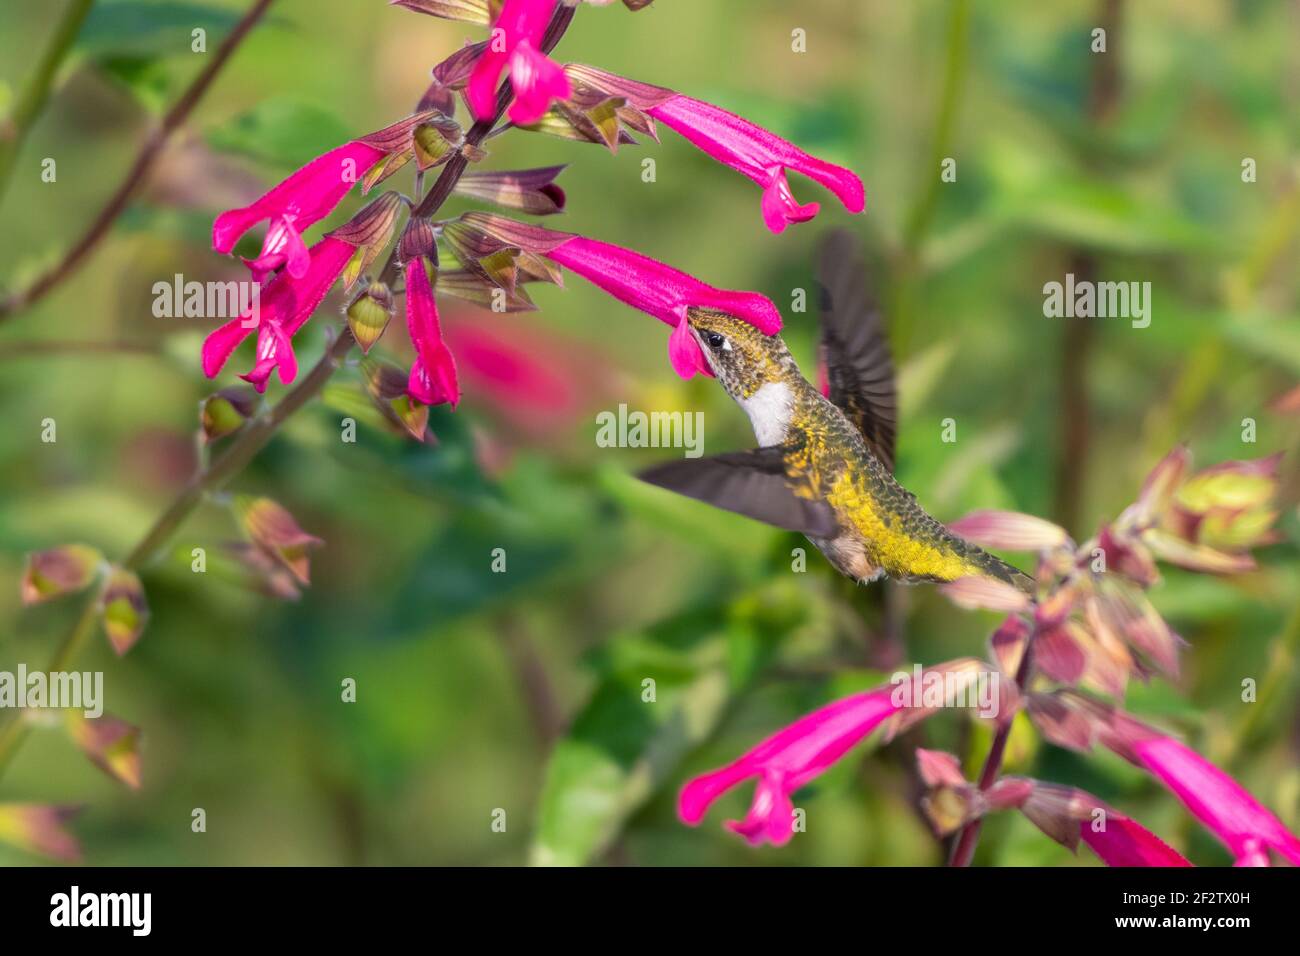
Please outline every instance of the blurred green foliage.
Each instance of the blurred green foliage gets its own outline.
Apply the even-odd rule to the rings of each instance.
[[[314,555],[312,588],[295,604],[247,591],[231,565],[192,574],[191,553],[238,537],[227,508],[205,504],[143,576],[153,616],[142,642],[121,661],[99,642],[81,666],[105,670],[109,711],[145,728],[144,789],[132,794],[99,773],[57,732],[37,732],[0,783],[0,798],[87,803],[77,829],[94,864],[348,863],[937,864],[943,851],[916,810],[911,751],[916,744],[951,749],[977,767],[988,735],[958,715],[942,715],[888,746],[872,740],[798,796],[809,832],[785,849],[752,851],[720,824],[743,813],[748,793],[730,794],[698,830],[675,820],[674,793],[687,776],[724,763],[802,712],[883,679],[894,665],[980,653],[993,618],[956,611],[927,587],[901,591],[902,631],[887,636],[879,587],[853,589],[811,554],[807,574],[790,573],[796,539],[636,484],[629,473],[675,451],[598,449],[594,412],[613,407],[704,411],[708,453],[751,445],[747,423],[711,380],[677,381],[665,361],[664,328],[578,281],[534,291],[542,310],[508,320],[590,351],[580,409],[539,436],[470,389],[459,411],[434,410],[435,446],[393,438],[358,414],[359,368],[345,368],[231,487],[278,500],[327,545]],[[1296,422],[1267,408],[1300,374],[1297,310],[1296,10],[1290,5],[1206,0],[1128,2],[1111,50],[1123,82],[1105,123],[1088,114],[1094,2],[970,4],[964,61],[949,57],[950,2],[891,4],[848,0],[660,0],[643,13],[584,6],[557,54],[711,99],[859,172],[868,186],[868,215],[851,221],[813,184],[795,181],[798,197],[823,201],[822,218],[775,238],[761,228],[757,189],[674,136],[617,154],[516,131],[488,142],[491,169],[566,163],[567,212],[550,225],[634,247],[723,287],[761,290],[784,308],[795,354],[811,369],[814,318],[789,311],[821,227],[846,220],[867,239],[901,364],[900,479],[944,520],[976,507],[1011,507],[1052,517],[1063,462],[1082,479],[1076,534],[1085,535],[1131,500],[1145,471],[1173,442],[1189,440],[1200,464],[1296,448]],[[154,281],[234,275],[205,245],[211,216],[325,149],[406,115],[424,90],[428,69],[476,32],[369,0],[281,0],[228,66],[153,180],[88,266],[35,308],[0,327],[0,668],[42,665],[76,614],[76,600],[23,611],[17,589],[24,551],[82,540],[121,556],[191,472],[197,403],[213,389],[197,367],[204,322],[152,317]],[[204,26],[210,52],[243,5],[99,0],[0,204],[2,281],[17,288],[73,241],[123,173],[149,123],[201,65],[190,30]],[[1292,666],[1274,643],[1297,600],[1295,463],[1290,456],[1284,542],[1265,551],[1260,572],[1237,582],[1171,573],[1152,598],[1190,644],[1180,685],[1134,686],[1128,704],[1227,764],[1294,829],[1300,822],[1294,680],[1248,741],[1239,742],[1241,681]],[[1062,753],[1029,733],[1013,742],[1010,769],[1089,788],[1203,863],[1228,859],[1163,791],[1119,760]],[[1042,287],[1088,255],[1103,278],[1153,282],[1151,328],[1097,319],[1086,356],[1062,350],[1062,322],[1042,317]],[[59,3],[11,0],[0,9],[0,89],[16,90],[52,26]],[[989,820],[976,862],[1057,866],[1073,859],[1017,816]],[[948,69],[958,69],[948,142],[959,175],[936,193],[933,217],[910,242],[905,228],[934,182],[929,162]],[[1062,447],[1062,364],[1086,364],[1087,449]],[[326,306],[296,340],[304,368],[320,353],[337,312]],[[130,342],[143,350],[88,354],[67,343]],[[355,445],[339,441],[343,415],[363,422]],[[206,808],[208,834],[190,832],[191,808]],[[378,348],[403,355],[399,321]],[[642,156],[657,158],[657,182],[641,182]],[[40,181],[41,158],[57,158],[57,182]],[[357,680],[357,703],[339,701],[344,678]],[[807,30],[808,53],[791,52],[793,29]],[[44,418],[57,421],[57,443],[39,441]],[[493,548],[506,549],[507,573],[491,571]],[[1241,181],[1245,157],[1257,162],[1258,182]],[[940,441],[946,418],[957,421],[957,443]],[[1241,441],[1245,418],[1258,423],[1256,444]],[[0,864],[33,860],[0,846]]]

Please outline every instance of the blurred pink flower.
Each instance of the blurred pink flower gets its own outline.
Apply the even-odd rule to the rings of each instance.
[[[76,838],[66,827],[67,822],[79,812],[79,808],[63,805],[52,805],[29,803],[0,803],[0,842],[8,843],[26,851],[45,855],[62,861],[75,862],[81,859],[81,848]]]
[[[202,364],[205,375],[211,379],[220,371],[234,350],[255,328],[259,331],[255,367],[241,377],[252,383],[258,392],[264,392],[272,370],[278,369],[281,382],[287,384],[296,377],[297,365],[291,342],[292,337],[310,317],[354,254],[354,246],[343,240],[326,237],[311,247],[309,269],[299,278],[285,271],[276,275],[262,289],[256,313],[246,313],[213,331],[204,342],[202,349]]]
[[[406,263],[406,312],[409,335],[416,352],[416,358],[411,368],[408,383],[408,394],[414,399],[426,405],[449,403],[454,407],[459,403],[460,395],[455,361],[442,337],[434,293],[423,257],[416,257]]]
[[[567,98],[572,91],[563,69],[539,50],[558,0],[506,0],[492,29],[492,36],[470,75],[466,92],[468,101],[476,119],[489,119],[495,114],[497,87],[502,71],[508,69],[515,98],[508,111],[509,120],[521,126],[535,123],[545,114],[553,100]]]
[[[1096,830],[1089,819],[1079,822],[1081,839],[1110,867],[1188,867],[1192,864],[1166,843],[1132,819],[1110,811],[1106,816],[1104,829]]]
[[[458,316],[454,312],[445,324],[444,337],[456,356],[458,368],[467,388],[525,435],[537,438],[569,428],[584,409],[595,401],[594,393],[602,383],[612,392],[607,358],[590,351],[583,342],[565,339],[539,326],[523,326],[488,313]]]
[[[1176,739],[1161,735],[1132,721],[1130,727],[1143,728],[1129,746],[1138,763],[1160,779],[1210,831],[1224,843],[1237,859],[1237,865],[1268,865],[1268,850],[1272,849],[1294,864],[1300,865],[1300,840],[1233,778]]]
[[[1064,546],[1071,542],[1065,530],[1054,524],[1038,517],[1017,512],[988,509],[973,511],[948,526],[950,530],[969,541],[989,549],[1024,551],[1044,551]]]

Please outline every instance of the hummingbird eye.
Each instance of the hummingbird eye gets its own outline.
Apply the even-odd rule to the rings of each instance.
[[[709,347],[716,350],[722,348],[726,340],[722,334],[713,331],[705,332],[705,339]]]

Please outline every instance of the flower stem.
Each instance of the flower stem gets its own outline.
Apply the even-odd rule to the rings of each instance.
[[[37,301],[71,275],[84,261],[105,236],[146,178],[163,147],[174,133],[188,118],[235,50],[262,17],[273,0],[256,0],[213,54],[207,65],[149,134],[122,182],[87,230],[56,264],[25,287],[0,299],[0,323]],[[0,165],[0,186],[7,171]]]
[[[63,670],[77,656],[94,633],[98,617],[99,603],[98,590],[87,602],[76,623],[52,658],[47,672]],[[21,717],[21,712],[15,712],[0,729],[0,774],[6,768],[10,760],[25,739],[32,725]]]
[[[980,791],[987,791],[998,779],[1014,719],[1008,719],[997,731],[982,769],[978,784]],[[948,866],[965,867],[970,865],[978,840],[982,824],[980,817],[965,824],[954,841]],[[1014,679],[1017,687],[1023,692],[1032,674],[1033,664],[1033,645],[1036,629],[1028,636],[1023,654]]]
[[[952,0],[948,24],[945,72],[931,145],[931,153],[924,186],[908,216],[904,227],[901,248],[894,266],[896,272],[890,309],[893,341],[896,358],[907,356],[915,315],[914,303],[921,267],[921,251],[924,239],[938,207],[941,185],[941,164],[949,152],[964,86],[968,57],[968,41],[970,29],[970,5],[968,0]]]
[[[249,421],[232,439],[222,455],[200,469],[156,520],[122,562],[127,569],[137,570],[151,561],[206,496],[218,490],[239,473],[271,439],[283,423],[319,393],[341,365],[356,342],[345,324],[338,336],[315,366],[265,415]],[[78,620],[46,670],[62,670],[70,666],[95,630],[99,599],[97,593],[88,600]],[[419,202],[414,214],[432,216],[450,196],[467,163],[460,154],[447,164],[428,194]],[[27,735],[29,725],[15,715],[0,727],[0,777]],[[503,115],[509,102],[509,86],[503,86],[498,98],[498,107],[495,118],[477,122],[467,135],[467,141],[478,146]],[[543,45],[547,54],[558,43],[573,17],[574,8],[561,6],[554,16]],[[395,250],[384,267],[385,280],[391,282],[397,271]],[[263,0],[257,5],[264,9],[272,0]]]
[[[93,0],[70,0],[41,59],[32,73],[17,100],[10,116],[0,124],[0,197],[5,190],[24,141],[32,125],[45,106],[59,68],[73,44],[81,26],[93,5]]]
[[[1268,659],[1268,669],[1254,702],[1250,704],[1230,740],[1227,752],[1221,757],[1224,763],[1234,762],[1257,738],[1263,721],[1280,713],[1289,688],[1293,686],[1295,664],[1300,652],[1300,603],[1291,612],[1281,633],[1271,642]]]

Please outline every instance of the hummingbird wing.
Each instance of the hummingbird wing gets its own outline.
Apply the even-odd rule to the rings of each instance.
[[[817,274],[821,295],[820,307],[821,335],[819,354],[829,385],[828,399],[840,408],[860,432],[873,453],[892,471],[894,466],[897,411],[894,368],[880,309],[868,287],[868,279],[856,240],[844,229],[829,232],[820,244],[817,259]]]
[[[783,529],[799,532],[814,538],[832,538],[838,533],[838,525],[833,510],[826,502],[798,496],[786,472],[785,457],[788,449],[784,446],[769,446],[751,450],[669,462],[643,471],[637,475],[643,481]]]

